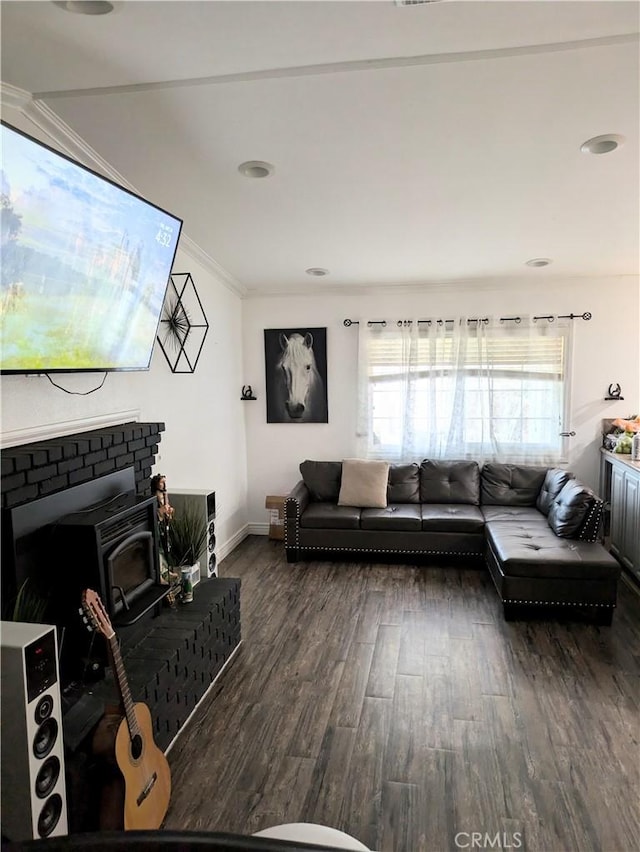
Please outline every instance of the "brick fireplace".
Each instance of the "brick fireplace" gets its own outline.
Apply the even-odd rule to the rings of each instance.
[[[74,574],[73,559],[83,560],[85,556],[68,542],[66,548],[59,546],[65,530],[65,519],[75,512],[83,519],[88,508],[117,494],[130,494],[132,504],[144,496],[151,505],[150,478],[164,424],[128,422],[122,424],[5,449],[2,454],[2,601],[3,617],[9,617],[18,592],[28,578],[49,601],[47,616],[60,626],[65,623],[57,600],[51,596],[55,590],[66,598],[64,587]],[[87,586],[99,584],[96,567],[87,563]],[[157,542],[157,534],[152,516],[149,528]],[[60,579],[52,581],[52,568]],[[154,566],[158,574],[157,555]]]
[[[133,466],[137,495],[149,496],[149,480],[165,424],[161,422],[131,422],[4,449],[1,458],[2,509],[12,508],[107,474]]]

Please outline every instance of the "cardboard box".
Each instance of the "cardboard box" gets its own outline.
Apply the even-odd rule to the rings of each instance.
[[[282,496],[267,496],[265,502],[265,506],[270,512],[269,538],[276,540],[284,540],[284,506],[286,497]]]

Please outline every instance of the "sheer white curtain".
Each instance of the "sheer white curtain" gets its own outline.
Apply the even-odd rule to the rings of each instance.
[[[488,318],[480,321],[463,317],[457,319],[359,324],[358,455],[366,457],[405,461],[435,458],[518,461],[536,464],[561,463],[567,450],[559,433],[564,431],[569,402],[571,324],[554,318],[506,320]]]

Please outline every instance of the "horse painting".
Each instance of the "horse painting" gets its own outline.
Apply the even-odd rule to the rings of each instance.
[[[322,350],[321,355],[322,366],[326,378],[326,329],[302,329],[298,330],[265,330],[265,348],[267,359],[267,421],[300,423],[315,422],[328,422],[326,385],[319,367],[314,346]]]

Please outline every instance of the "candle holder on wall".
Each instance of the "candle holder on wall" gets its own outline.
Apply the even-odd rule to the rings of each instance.
[[[163,309],[157,339],[161,349],[173,373],[194,373],[197,365],[209,327],[198,293],[190,273],[177,273],[171,275]]]

